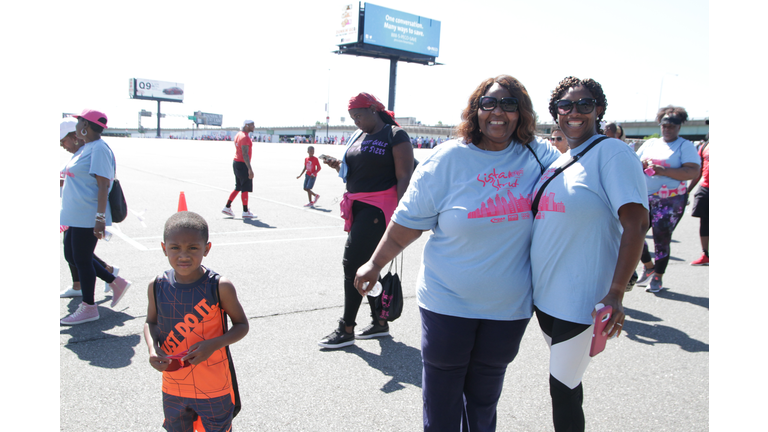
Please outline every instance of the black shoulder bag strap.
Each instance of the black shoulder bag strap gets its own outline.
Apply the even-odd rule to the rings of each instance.
[[[545,181],[539,190],[531,205],[531,210],[535,219],[538,212],[538,206],[542,195],[548,184],[558,175],[575,163],[597,144],[607,138],[606,136],[602,136],[594,141],[583,151],[577,155],[572,157],[566,164],[556,169],[552,176]]]
[[[543,165],[540,161],[534,150],[532,149],[528,143],[525,144],[525,146],[532,154],[536,160],[540,167],[541,173],[541,175],[543,175],[545,171],[545,167]]]

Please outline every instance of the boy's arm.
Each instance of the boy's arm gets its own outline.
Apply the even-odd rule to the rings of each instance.
[[[301,177],[304,173],[306,170],[306,164],[303,169],[299,175],[298,177],[297,175],[297,179]]]
[[[319,164],[319,160],[316,158],[315,157],[314,164],[316,166],[315,175],[317,175],[322,168],[320,162]]]
[[[160,349],[157,337],[158,333],[157,324],[157,314],[154,295],[154,281],[149,283],[148,292],[148,305],[147,316],[144,327],[144,333],[145,341],[147,345],[149,353],[149,360],[152,367],[161,372],[167,369],[171,361],[164,356],[165,353]],[[158,356],[158,351],[163,354]]]
[[[222,277],[219,282],[219,296],[220,308],[224,310],[229,316],[232,322],[232,327],[223,335],[215,338],[199,342],[191,346],[187,355],[180,360],[183,361],[187,360],[194,365],[198,364],[206,360],[216,351],[224,347],[232,344],[240,340],[245,337],[249,330],[249,325],[248,320],[240,303],[239,303],[234,285],[227,279]]]

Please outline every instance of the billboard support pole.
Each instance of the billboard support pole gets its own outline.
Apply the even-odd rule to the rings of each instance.
[[[160,121],[161,113],[160,106],[160,102],[158,99],[157,104],[157,136],[155,137],[160,138],[161,136]]]
[[[397,74],[397,63],[400,57],[390,57],[390,71],[389,86],[388,111],[394,111],[395,101],[396,82]]]

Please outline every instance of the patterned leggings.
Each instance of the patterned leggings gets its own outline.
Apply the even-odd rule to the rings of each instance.
[[[649,195],[649,208],[650,222],[653,236],[655,251],[655,259],[654,272],[662,275],[665,271],[669,261],[670,251],[670,246],[673,232],[683,215],[687,201],[687,195],[678,195],[666,198],[660,198],[654,195]],[[644,264],[652,261],[647,242],[645,242],[641,258],[641,260]]]

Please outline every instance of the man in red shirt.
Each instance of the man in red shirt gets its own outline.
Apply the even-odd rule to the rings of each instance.
[[[236,150],[235,157],[233,163],[233,169],[235,176],[235,189],[230,195],[225,207],[221,212],[232,217],[236,216],[231,208],[231,204],[239,192],[240,193],[243,206],[242,218],[252,218],[256,217],[248,210],[248,194],[252,191],[254,174],[251,166],[252,146],[252,141],[248,134],[255,130],[255,123],[251,120],[245,120],[241,131],[236,136],[234,141]]]

